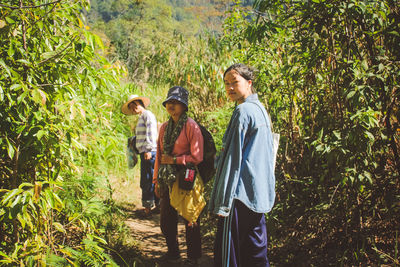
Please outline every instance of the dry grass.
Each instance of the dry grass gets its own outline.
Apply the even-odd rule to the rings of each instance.
[[[112,175],[109,178],[112,190],[113,190],[113,199],[119,207],[120,206],[131,209],[135,209],[135,207],[141,207],[141,200],[140,177],[140,171],[139,164],[132,169],[128,169],[123,173]]]

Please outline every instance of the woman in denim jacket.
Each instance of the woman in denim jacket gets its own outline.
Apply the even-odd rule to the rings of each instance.
[[[264,214],[272,209],[275,197],[275,180],[273,162],[273,141],[270,122],[267,120],[268,114],[260,102],[253,86],[254,76],[252,69],[242,63],[231,65],[224,73],[224,81],[227,94],[231,100],[237,103],[223,138],[223,146],[217,161],[217,171],[209,204],[209,210],[219,216],[217,232],[214,249],[214,260],[215,266],[269,266],[267,255],[267,238],[266,223]]]

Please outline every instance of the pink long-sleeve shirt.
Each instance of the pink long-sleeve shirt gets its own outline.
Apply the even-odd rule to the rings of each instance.
[[[200,128],[196,122],[192,119],[188,117],[187,121],[176,141],[172,152],[172,156],[175,156],[177,164],[181,164],[185,165],[190,162],[196,165],[203,160],[203,137]],[[167,121],[161,125],[158,138],[157,145],[157,151],[154,169],[153,182],[156,182],[158,175],[158,170],[161,163],[161,155],[163,151],[163,139],[166,127],[168,123]]]

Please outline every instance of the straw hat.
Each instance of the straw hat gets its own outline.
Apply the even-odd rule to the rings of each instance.
[[[149,98],[136,95],[130,95],[126,103],[122,105],[121,109],[122,113],[126,114],[127,115],[133,115],[134,113],[129,109],[128,105],[131,103],[136,100],[140,100],[142,101],[145,108],[150,104],[150,100]]]

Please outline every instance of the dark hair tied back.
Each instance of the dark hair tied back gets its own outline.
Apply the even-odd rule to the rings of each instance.
[[[254,86],[256,77],[255,76],[255,70],[252,68],[242,63],[235,63],[225,70],[224,74],[224,78],[225,76],[229,71],[233,70],[236,72],[245,79],[249,81],[250,80],[251,80],[253,84],[252,89],[253,93],[255,93],[255,88]]]

